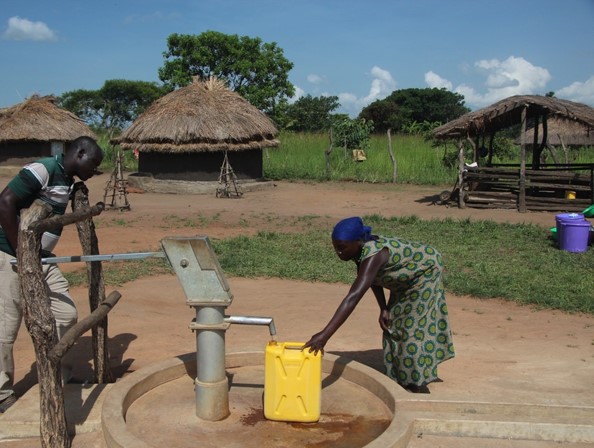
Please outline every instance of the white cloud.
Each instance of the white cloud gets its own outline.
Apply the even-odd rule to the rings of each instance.
[[[464,83],[452,89],[453,83],[433,72],[428,72],[425,76],[426,83],[431,87],[445,87],[463,95],[467,104],[472,107],[483,107],[513,95],[543,94],[547,83],[551,80],[551,76],[547,69],[533,65],[521,57],[511,56],[503,61],[496,59],[476,61],[474,65],[478,72],[486,76],[485,84],[486,90],[483,94]]]
[[[451,82],[441,77],[435,73],[431,71],[425,73],[425,81],[427,85],[431,88],[440,88],[438,89],[445,88],[451,91],[453,86]]]
[[[304,90],[299,87],[295,85],[295,93],[292,97],[288,99],[288,103],[291,104],[295,103],[298,99],[304,96],[305,92]]]
[[[311,74],[307,76],[308,83],[309,82],[315,85],[322,84],[320,83],[324,82],[324,78],[321,76],[315,74]]]
[[[379,99],[383,99],[394,91],[397,83],[392,76],[389,71],[383,69],[375,65],[371,70],[372,79],[369,93],[364,97],[360,98],[351,93],[342,93],[338,94],[341,108],[347,110],[350,115],[358,114],[362,108]]]
[[[52,41],[57,39],[55,32],[48,27],[44,22],[35,22],[15,16],[10,18],[8,21],[8,26],[3,35],[5,39],[16,40]]]
[[[594,106],[594,76],[592,76],[584,82],[577,82],[577,81],[566,87],[562,88],[555,92],[556,97],[578,102]]]

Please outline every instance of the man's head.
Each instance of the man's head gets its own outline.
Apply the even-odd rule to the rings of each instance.
[[[65,156],[64,161],[64,167],[67,174],[72,177],[76,176],[83,181],[85,181],[92,177],[103,160],[103,153],[96,141],[89,137],[84,136],[76,139],[71,144],[70,149]]]

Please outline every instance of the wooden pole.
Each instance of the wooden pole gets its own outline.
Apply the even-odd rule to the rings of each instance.
[[[466,208],[463,192],[464,182],[464,168],[465,170],[464,161],[464,144],[462,140],[458,140],[459,152],[458,156],[459,162],[458,185],[458,198],[459,208]]]
[[[326,176],[327,180],[330,180],[331,176],[331,169],[330,156],[333,150],[333,134],[332,129],[330,129],[329,134],[330,145],[328,149],[324,151],[325,155],[326,169]]]
[[[98,323],[106,319],[107,315],[115,306],[121,297],[121,294],[117,291],[113,291],[105,300],[101,302],[97,308],[88,316],[71,327],[62,338],[49,353],[50,358],[57,361],[62,358],[67,351],[71,348],[79,337],[90,329],[96,327]]]
[[[33,203],[29,209],[22,211],[19,233],[17,259],[22,299],[23,314],[25,323],[34,345],[40,391],[40,431],[42,448],[71,447],[71,441],[68,435],[64,403],[64,395],[61,381],[60,360],[50,356],[50,352],[57,343],[58,339],[55,321],[51,311],[49,297],[40,261],[39,255],[41,248],[41,234],[32,229],[32,224],[47,217],[51,212],[51,207],[38,200]]]
[[[388,149],[390,158],[393,166],[392,179],[392,183],[396,183],[397,179],[397,169],[398,171],[397,161],[394,155],[392,147],[391,133],[391,129],[387,129],[388,145]]]
[[[101,384],[114,382],[109,363],[108,336],[108,319],[106,317],[92,328],[93,365],[94,369],[94,383]],[[89,301],[90,311],[92,314],[105,299],[105,288],[101,261],[87,262],[87,276],[89,287]],[[83,255],[99,255],[98,240],[92,218],[76,222],[76,224]],[[74,196],[72,202],[72,208],[74,213],[82,210],[89,209],[88,191],[83,182],[74,185]]]
[[[520,165],[519,188],[519,212],[523,213],[526,212],[526,143],[527,121],[527,105],[522,109],[521,118],[521,127],[522,131],[521,140],[521,156]]]
[[[537,157],[539,161],[538,145],[539,129],[539,116],[537,115],[534,119],[534,128],[532,148],[532,169],[534,170],[538,169],[538,164]]]

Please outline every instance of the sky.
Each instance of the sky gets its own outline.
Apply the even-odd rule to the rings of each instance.
[[[545,94],[552,91],[558,97],[594,106],[594,0],[100,0],[0,0],[0,108],[17,104],[33,94],[58,95],[77,89],[99,90],[107,79],[120,79],[159,82],[158,70],[164,63],[163,53],[167,50],[167,37],[173,33],[198,35],[207,30],[259,38],[266,43],[275,42],[294,65],[288,76],[298,92],[292,101],[303,95],[338,97],[341,105],[338,111],[356,117],[363,107],[400,89],[438,87],[462,94],[468,107],[476,110],[513,95]]]

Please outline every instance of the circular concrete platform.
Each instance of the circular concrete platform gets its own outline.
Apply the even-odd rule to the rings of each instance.
[[[264,353],[227,354],[226,362],[229,381],[229,398],[230,416],[220,422],[208,422],[197,417],[194,389],[195,358],[192,354],[155,364],[132,374],[114,385],[105,399],[102,416],[103,432],[109,447],[130,447],[171,446],[173,440],[176,447],[196,446],[197,441],[203,447],[307,447],[346,446],[353,447],[374,446],[389,447],[399,438],[387,431],[393,423],[396,385],[380,373],[353,361],[326,355],[323,362],[323,395],[320,421],[312,423],[278,422],[265,419],[263,412]]]

